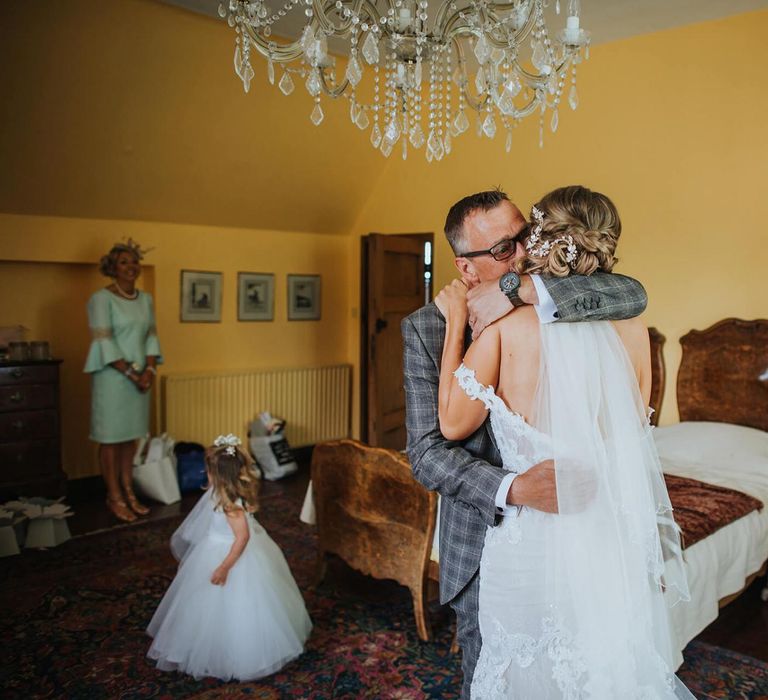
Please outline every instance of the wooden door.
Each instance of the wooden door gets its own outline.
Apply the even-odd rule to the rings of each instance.
[[[363,239],[363,320],[361,393],[363,401],[362,419],[363,439],[370,445],[400,450],[405,448],[406,440],[405,417],[405,398],[403,386],[403,353],[400,320],[425,304],[425,242],[432,242],[432,234],[413,234],[393,235],[371,234]]]

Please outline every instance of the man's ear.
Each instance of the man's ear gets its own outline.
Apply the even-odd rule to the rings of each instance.
[[[462,279],[470,289],[479,284],[480,280],[474,269],[474,267],[470,261],[462,257],[454,257],[454,263]]]

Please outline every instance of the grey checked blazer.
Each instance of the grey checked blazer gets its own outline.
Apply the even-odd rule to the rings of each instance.
[[[404,344],[404,371],[406,400],[407,450],[415,478],[427,488],[441,494],[440,537],[440,601],[445,604],[460,593],[479,568],[486,527],[498,523],[495,497],[505,473],[487,421],[471,436],[461,443],[446,440],[440,432],[438,414],[438,393],[440,365],[446,322],[432,302],[403,319],[401,326]],[[646,308],[647,296],[640,282],[621,275],[596,273],[589,277],[542,278],[558,310],[558,317],[564,321],[619,319],[637,316]]]

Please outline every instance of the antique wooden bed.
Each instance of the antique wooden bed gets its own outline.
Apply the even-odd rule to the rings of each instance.
[[[682,354],[676,389],[680,423],[655,429],[654,434],[665,475],[689,478],[738,491],[758,499],[768,507],[768,351],[768,320],[746,321],[729,317],[702,331],[693,330],[681,338]],[[672,620],[681,647],[717,618],[718,610],[741,594],[756,578],[765,574],[768,557],[768,508],[752,511],[685,549],[684,555],[692,602],[672,609]],[[659,394],[663,396],[665,378],[661,373]]]
[[[312,459],[312,480],[317,514],[319,571],[321,576],[327,552],[338,555],[354,568],[378,578],[391,578],[408,587],[413,597],[417,631],[422,640],[431,638],[427,613],[428,580],[438,578],[437,546],[434,540],[439,500],[413,479],[406,456],[396,451],[369,447],[351,439],[317,445]],[[681,424],[654,430],[665,473],[742,491],[768,504],[768,447],[745,466],[733,460],[727,444],[705,456],[691,459],[692,449],[720,430],[735,430],[736,451],[741,450],[745,439],[768,445],[768,424],[768,321],[744,321],[729,318],[704,331],[692,331],[681,339],[683,354],[676,387]],[[685,561],[691,583],[692,603],[673,608],[673,622],[680,649],[717,617],[717,608],[729,602],[765,570],[768,557],[768,508],[761,508],[725,526],[685,549]],[[666,380],[663,356],[664,335],[651,328],[653,379],[651,404],[655,411],[651,422],[658,423]]]

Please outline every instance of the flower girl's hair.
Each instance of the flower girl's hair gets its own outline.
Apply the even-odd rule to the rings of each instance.
[[[237,446],[213,445],[206,452],[206,462],[210,487],[213,493],[216,509],[220,508],[225,512],[230,512],[239,508],[241,502],[247,512],[255,512],[258,508],[258,498],[260,487],[260,475],[255,467],[252,459]]]

